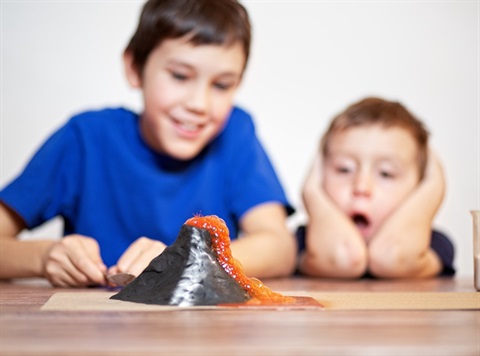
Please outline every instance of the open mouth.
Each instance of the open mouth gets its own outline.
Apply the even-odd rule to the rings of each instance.
[[[369,227],[370,223],[368,219],[365,215],[361,214],[353,214],[351,218],[354,223],[361,231],[364,230]]]

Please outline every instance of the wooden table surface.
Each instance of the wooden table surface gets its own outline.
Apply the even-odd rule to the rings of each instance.
[[[245,310],[177,310],[164,312],[40,311],[40,307],[56,292],[76,292],[72,290],[50,288],[46,283],[23,283],[0,283],[0,355],[200,355],[456,355],[480,355],[480,310],[362,310],[273,310],[269,309]],[[282,291],[389,292],[474,292],[472,279],[438,279],[415,281],[390,281],[374,280],[340,281],[320,279],[292,278],[262,281],[272,290]]]

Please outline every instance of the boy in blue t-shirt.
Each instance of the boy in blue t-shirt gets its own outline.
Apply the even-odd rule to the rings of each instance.
[[[245,8],[235,0],[195,0],[183,1],[169,0],[165,1],[148,1],[144,6],[137,29],[123,55],[127,77],[131,86],[142,90],[145,106],[141,115],[123,108],[111,108],[77,114],[48,139],[31,160],[23,172],[0,192],[1,245],[0,278],[45,277],[55,286],[87,286],[104,284],[106,273],[127,272],[137,275],[168,245],[174,241],[182,223],[196,214],[206,215],[215,214],[226,221],[232,240],[232,254],[243,264],[246,274],[261,277],[285,276],[295,268],[296,241],[287,228],[285,219],[292,211],[270,161],[256,136],[252,119],[246,112],[233,106],[234,95],[241,81],[250,51],[250,23]],[[21,230],[35,227],[59,215],[64,219],[65,237],[59,241],[51,240],[19,241],[16,237]]]
[[[353,104],[333,119],[322,140],[320,151],[303,187],[303,198],[309,217],[308,225],[297,230],[301,253],[299,269],[302,273],[320,277],[353,278],[369,275],[384,278],[411,278],[453,274],[454,249],[450,240],[440,232],[432,230],[432,222],[444,196],[444,182],[443,171],[437,158],[428,148],[428,133],[422,124],[401,104],[377,98],[367,98]]]

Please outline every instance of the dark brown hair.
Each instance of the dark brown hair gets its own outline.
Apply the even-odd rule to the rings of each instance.
[[[142,75],[144,67],[150,53],[166,39],[173,39],[191,35],[190,42],[196,45],[209,44],[232,45],[240,41],[244,50],[246,67],[250,51],[251,37],[251,26],[248,14],[244,7],[235,0],[149,0],[144,5],[136,31],[132,37],[125,51],[132,54],[134,65],[139,75]]]
[[[406,130],[410,133],[417,144],[418,148],[418,162],[420,177],[423,177],[426,165],[428,150],[428,140],[429,134],[423,123],[407,110],[403,105],[398,102],[389,101],[379,98],[373,97],[369,97],[353,104],[334,118],[324,135],[321,142],[321,149],[324,156],[328,154],[329,143],[335,133],[340,132],[353,127],[372,125],[381,125],[384,127],[400,127]]]

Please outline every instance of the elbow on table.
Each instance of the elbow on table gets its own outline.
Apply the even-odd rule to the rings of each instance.
[[[264,278],[269,277],[267,278],[288,277],[293,275],[297,267],[297,247],[295,243],[291,242],[292,243],[285,244],[282,248],[279,247],[274,255],[274,259],[271,264],[271,266],[268,271],[264,273]]]
[[[288,251],[283,254],[277,256],[277,261],[273,267],[266,273],[264,277],[273,278],[284,277],[288,277],[293,275],[297,267],[297,255]]]
[[[300,269],[302,273],[312,276],[317,277],[344,278],[353,279],[362,277],[366,273],[367,264],[366,251],[348,248],[341,245],[336,247],[332,254],[325,251],[307,251],[303,257],[300,265]]]
[[[369,260],[368,267],[369,271],[373,276],[381,278],[407,278],[416,276],[418,268],[418,256],[410,255],[403,249],[399,246],[393,245],[372,245],[369,251]]]
[[[357,249],[348,249],[343,247],[340,251],[337,252],[334,263],[332,267],[336,272],[337,276],[343,278],[358,278],[362,277],[365,273],[367,268],[367,260],[366,251]]]

